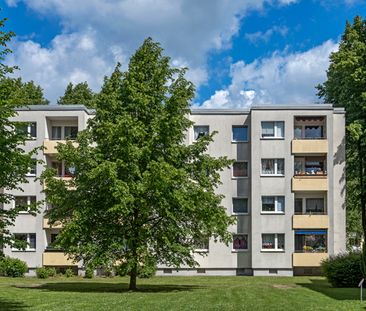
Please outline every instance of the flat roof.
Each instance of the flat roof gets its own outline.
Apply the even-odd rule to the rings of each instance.
[[[16,108],[17,111],[84,111],[89,114],[94,114],[95,110],[94,109],[90,109],[86,107],[83,105],[27,105],[29,106],[24,106]]]

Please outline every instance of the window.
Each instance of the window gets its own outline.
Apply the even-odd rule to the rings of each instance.
[[[21,208],[21,211],[24,212],[28,212],[29,210],[29,205],[34,204],[36,201],[36,196],[15,196],[14,200],[15,202],[15,208]]]
[[[236,251],[244,250],[248,250],[248,235],[246,234],[237,234],[233,235],[233,250]]]
[[[26,251],[34,251],[36,248],[36,234],[34,233],[16,233],[15,235],[14,233],[14,238],[16,242],[17,243],[21,243],[17,245],[20,245],[25,246],[24,250]],[[19,248],[16,247],[12,249],[16,251],[23,251],[23,250],[20,246]]]
[[[283,196],[262,196],[262,212],[265,213],[284,213],[285,205],[285,197]]]
[[[233,177],[239,178],[242,177],[248,177],[248,162],[244,162],[244,161],[242,162],[234,162],[233,165]]]
[[[327,230],[295,230],[295,252],[300,252],[321,253],[327,253]]]
[[[248,199],[246,198],[234,198],[233,197],[232,202],[233,210],[232,208],[233,214],[248,214]]]
[[[76,126],[65,126],[64,129],[64,138],[67,139],[73,140],[77,138],[78,131],[78,127]]]
[[[299,117],[295,117],[294,124],[294,139],[322,139],[326,137],[325,133],[326,125],[326,117],[322,116],[303,116]]]
[[[195,248],[195,252],[209,252],[209,238],[201,238],[203,239],[198,239],[194,242]]]
[[[247,142],[248,140],[248,127],[246,126],[233,126],[232,129],[232,141],[235,142]]]
[[[62,162],[57,162],[55,161],[51,163],[52,167],[52,168],[56,170],[56,176],[62,177],[60,176],[64,175],[62,173],[63,171],[62,166]]]
[[[51,139],[54,140],[61,140],[62,138],[62,127],[60,126],[52,126],[52,132]]]
[[[319,157],[310,156],[306,157],[295,157],[294,168],[294,174],[297,175],[325,175],[327,174],[326,167],[326,157]]]
[[[303,201],[302,203],[303,199],[301,198],[296,198],[295,201],[295,214],[301,214],[299,215],[303,214]]]
[[[35,139],[37,136],[37,123],[35,122],[30,122],[28,123],[23,124],[19,126],[18,125],[18,129],[19,133],[21,133],[25,135],[30,139]]]
[[[262,159],[262,169],[261,174],[264,175],[278,175],[283,176],[284,174],[284,159]]]
[[[285,248],[285,235],[283,234],[262,234],[262,251],[275,250],[283,251]]]
[[[26,176],[31,177],[36,176],[37,172],[37,160],[35,159],[31,159],[33,160],[28,172],[26,175]]]
[[[295,198],[295,214],[301,215],[304,214],[310,214],[321,215],[326,214],[325,198]]]
[[[282,121],[265,121],[261,123],[262,129],[262,138],[284,138],[284,122]]]
[[[209,134],[209,126],[194,126],[194,141],[195,141],[204,136],[210,135]]]

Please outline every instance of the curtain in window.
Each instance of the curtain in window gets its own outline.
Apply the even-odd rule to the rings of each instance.
[[[275,197],[267,196],[263,196],[262,199],[262,211],[274,212],[275,210]]]
[[[29,234],[29,248],[34,249],[36,248],[36,234]]]
[[[275,174],[274,161],[274,159],[262,159],[262,174]]]
[[[284,212],[285,206],[285,198],[281,196],[282,197],[277,197],[277,212]]]
[[[274,137],[274,122],[262,122],[262,137]]]
[[[312,213],[323,214],[324,212],[324,199],[320,198],[308,198],[310,199],[306,199],[306,213]]]
[[[54,140],[61,140],[61,127],[59,126],[53,126],[52,128],[52,132],[51,139]]]
[[[284,173],[284,160],[282,159],[277,159],[277,174],[279,174],[283,175]]]
[[[283,234],[277,234],[277,248],[280,249],[284,249],[285,247],[285,235]]]
[[[273,234],[262,234],[262,249],[274,249],[275,247],[275,235]]]

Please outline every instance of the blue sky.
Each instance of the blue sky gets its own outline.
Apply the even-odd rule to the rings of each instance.
[[[209,108],[240,108],[255,104],[303,104],[317,101],[314,85],[324,81],[330,52],[336,51],[346,20],[352,20],[356,14],[366,17],[366,0],[324,0],[320,1],[302,0],[173,0],[46,0],[1,0],[2,16],[8,18],[7,28],[17,32],[17,38],[12,43],[13,54],[8,58],[8,63],[18,65],[22,70],[18,73],[26,80],[33,80],[43,87],[47,98],[54,104],[70,81],[74,83],[86,81],[97,92],[105,75],[109,75],[119,60],[125,69],[130,56],[146,37],[150,36],[161,43],[166,53],[171,57],[173,66],[188,66],[190,70],[187,76],[198,87],[194,105]]]

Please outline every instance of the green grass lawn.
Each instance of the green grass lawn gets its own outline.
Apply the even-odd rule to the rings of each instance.
[[[77,277],[69,278],[58,277],[44,280],[33,278],[0,278],[0,311],[10,310],[14,311],[23,310],[76,310],[80,311],[89,310],[192,310],[253,310],[257,311],[270,310],[295,310],[300,311],[313,310],[330,310],[334,311],[345,310],[366,310],[366,303],[361,304],[359,300],[359,289],[331,288],[324,278],[312,277],[187,277],[155,277],[151,279],[138,280],[139,291],[130,293],[127,289],[128,279],[119,277],[86,279]]]

